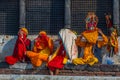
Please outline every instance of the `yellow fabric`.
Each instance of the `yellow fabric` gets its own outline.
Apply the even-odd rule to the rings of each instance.
[[[26,34],[27,35],[28,35],[28,31],[27,28],[23,27],[19,29],[23,30]]]
[[[88,56],[86,59],[82,58],[77,58],[73,60],[73,62],[75,65],[82,64],[88,64],[92,66],[93,65],[98,62],[98,59],[96,57],[92,56]]]
[[[50,38],[48,41],[48,46],[51,52],[53,51],[53,46],[54,48],[53,42],[52,38],[51,40]]]
[[[98,41],[98,43],[97,44],[99,48],[100,48],[108,43],[108,39],[103,33],[102,35],[103,41]]]
[[[115,29],[111,34],[110,38],[110,42],[111,46],[113,46],[116,54],[118,51],[118,39],[117,34]]]
[[[48,48],[46,48],[42,50],[38,53],[31,51],[27,51],[27,56],[30,58],[32,65],[36,67],[41,66],[43,61],[48,61],[48,57],[50,53],[50,49]]]
[[[38,52],[38,48],[35,46],[33,46],[33,52]]]
[[[51,56],[52,57],[50,57],[48,62],[50,62],[52,60],[56,57],[61,45],[63,44],[61,44],[57,49]],[[66,55],[63,61],[63,64],[66,64],[68,60],[68,57]]]
[[[77,58],[72,60],[74,61],[72,61],[75,65],[80,64],[88,64],[92,66],[94,64],[98,62],[98,59],[94,56],[92,52],[92,48],[93,44],[87,43],[81,45],[84,46],[82,45],[86,46],[84,48],[84,54],[83,58]]]
[[[84,31],[82,34],[89,43],[91,43],[95,44],[98,38],[98,31],[96,30],[95,30],[88,32],[89,31]]]
[[[49,61],[50,61],[55,58],[60,48],[60,45],[54,53],[53,53],[49,59]]]
[[[91,32],[88,36],[88,33],[84,33],[84,36],[88,39],[86,40],[90,40],[87,42],[83,42],[82,43],[81,38],[79,38],[76,40],[76,44],[79,46],[84,48],[84,54],[82,58],[77,58],[72,60],[74,61],[72,61],[75,65],[82,64],[88,64],[92,66],[93,65],[98,62],[98,60],[93,54],[92,49],[94,44],[92,44],[97,42],[99,46],[100,47],[106,44],[107,44],[108,40],[106,36],[104,35],[102,35],[103,39],[103,41],[97,41],[98,37],[97,35],[99,34],[95,32],[98,32],[96,31],[92,33]]]
[[[78,37],[75,42],[77,46],[84,47],[85,47],[86,42],[79,41],[82,39],[79,37]]]
[[[40,34],[40,35],[44,34],[42,35],[46,35],[46,36],[43,37],[47,39],[48,40],[45,40],[41,38],[38,37],[38,39],[37,37],[34,43],[33,50],[31,51],[27,51],[27,56],[30,58],[31,62],[33,65],[34,66],[36,67],[41,66],[42,62],[44,61],[48,61],[48,58],[51,53],[53,49],[53,42],[51,38],[47,37],[47,36],[45,31],[41,31]]]
[[[117,43],[118,45],[118,40],[115,32],[112,32],[112,35],[110,37],[110,41],[111,45],[115,47],[116,45]]]
[[[69,57],[65,56],[63,62],[63,64],[66,64],[68,60],[68,58]]]

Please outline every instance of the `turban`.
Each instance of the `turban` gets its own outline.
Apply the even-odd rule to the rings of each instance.
[[[28,31],[27,28],[23,27],[21,28],[19,28],[27,34],[25,35],[28,35]]]
[[[46,35],[48,34],[44,31],[40,31],[39,34],[40,35]]]

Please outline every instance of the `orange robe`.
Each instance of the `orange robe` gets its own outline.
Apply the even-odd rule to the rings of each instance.
[[[26,38],[25,34],[24,37],[25,38],[21,38],[19,35],[15,45],[13,54],[14,55],[5,57],[5,61],[9,64],[12,65],[19,61],[26,60],[27,58],[25,55],[26,51],[30,46],[31,41],[30,40]]]
[[[114,50],[114,54],[117,54],[118,50],[118,40],[117,33],[115,31],[111,33],[110,40],[110,44],[112,48],[113,46]]]
[[[73,60],[73,63],[77,65],[78,64],[87,64],[92,65],[98,62],[98,60],[94,55],[92,49],[94,44],[95,45],[97,42],[98,47],[101,47],[108,43],[108,41],[107,37],[103,34],[102,35],[103,40],[101,41],[97,40],[98,38],[98,34],[97,30],[93,30],[95,31],[87,32],[86,31],[81,34],[85,37],[85,39],[88,41],[81,41],[81,38],[79,38],[76,40],[76,44],[79,46],[84,48],[84,54],[82,58],[77,58]]]
[[[43,38],[39,38],[39,37],[35,39],[38,41],[35,41],[33,49],[33,51],[27,51],[27,55],[30,59],[32,64],[34,67],[38,67],[41,66],[43,61],[47,62],[45,61],[47,61],[49,56],[51,53],[53,49],[53,43],[52,39],[48,38],[50,37]]]

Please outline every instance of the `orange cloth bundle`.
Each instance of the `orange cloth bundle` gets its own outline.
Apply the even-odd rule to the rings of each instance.
[[[84,31],[82,34],[89,43],[96,44],[96,42],[98,38],[98,31],[96,30],[92,30],[94,31]]]

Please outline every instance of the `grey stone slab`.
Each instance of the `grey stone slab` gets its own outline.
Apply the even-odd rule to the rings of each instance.
[[[104,76],[100,77],[102,76],[57,76],[43,75],[0,75],[0,80],[120,80],[120,77],[114,77],[110,76],[108,77]]]
[[[11,69],[33,69],[33,67],[31,63],[17,63],[13,65],[10,65],[9,68]],[[40,67],[37,67],[37,69],[47,69],[46,64],[47,63],[43,63]]]

